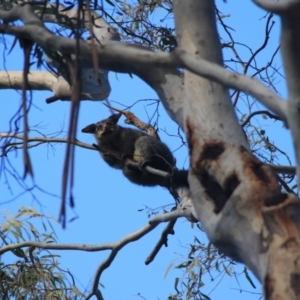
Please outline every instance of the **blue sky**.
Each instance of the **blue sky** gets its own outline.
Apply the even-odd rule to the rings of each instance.
[[[100,244],[115,241],[145,225],[148,221],[147,212],[137,212],[146,206],[154,209],[164,205],[173,204],[172,198],[167,191],[160,187],[152,188],[139,187],[128,182],[119,171],[108,167],[101,159],[97,152],[76,148],[75,167],[75,187],[74,192],[76,205],[74,210],[68,207],[67,220],[77,217],[73,222],[68,223],[64,231],[59,225],[55,226],[60,243],[73,243]],[[169,237],[169,247],[161,249],[155,260],[148,266],[144,266],[144,261],[155,245],[165,225],[161,225],[142,239],[126,246],[119,254],[109,269],[104,272],[100,282],[106,287],[102,291],[105,299],[137,299],[139,293],[146,299],[166,299],[170,293],[174,293],[174,278],[183,276],[180,270],[171,270],[165,279],[164,275],[169,265],[178,263],[188,254],[188,246],[195,236],[203,242],[207,241],[205,234],[194,228],[185,219],[179,219],[175,228],[176,235]],[[59,196],[52,197],[35,190],[36,200],[28,193],[11,202],[0,205],[1,214],[11,213],[15,214],[20,206],[32,205],[44,213],[58,216],[60,203],[61,183],[65,148],[65,144],[57,144],[53,148],[43,145],[30,150],[35,175],[34,182],[44,189]],[[230,14],[226,21],[235,31],[233,36],[240,41],[249,44],[255,49],[264,38],[263,26],[265,13],[256,7],[249,1],[230,0],[225,3],[221,0],[216,3],[225,15]],[[157,94],[138,78],[110,72],[112,92],[109,98],[113,106],[122,107],[114,101],[129,105],[139,100],[142,100],[130,110],[145,122],[156,108],[155,101]],[[45,100],[51,93],[34,91],[33,96],[33,104],[29,116],[29,123],[32,128],[47,133],[54,133],[63,130],[65,136],[68,126],[70,103],[59,101],[47,106]],[[238,284],[235,277],[225,276],[212,281],[207,276],[203,291],[213,299],[258,299],[259,295],[251,294],[260,292],[260,286],[256,281],[257,289],[253,289],[243,276],[238,277]],[[109,252],[89,253],[74,251],[54,251],[62,256],[61,262],[63,268],[69,268],[80,283],[79,288],[87,287],[93,278],[96,269]],[[81,134],[81,129],[90,123],[106,118],[110,111],[100,102],[85,102],[81,103],[77,138],[86,143],[94,143],[93,135]],[[20,105],[21,97],[17,91],[0,90],[0,132],[8,130],[8,121]],[[159,125],[161,139],[173,150],[181,146],[181,141],[177,136],[177,125],[168,117],[160,103],[159,108]],[[292,156],[293,152],[288,131],[271,122],[266,127],[270,136]],[[2,176],[0,180],[1,202],[11,200],[22,191],[10,177],[10,183],[14,193],[10,194]],[[21,52],[16,48],[5,62],[8,70],[21,70],[23,62]],[[174,153],[179,167],[188,167],[187,149],[183,147]],[[10,158],[17,170],[22,173],[22,153],[10,153]],[[278,20],[270,38],[270,47],[275,49],[278,44],[279,23]],[[282,80],[278,84],[281,94],[285,96],[285,85]],[[29,136],[39,136],[33,129]],[[32,182],[29,178],[25,181],[31,186]],[[239,289],[249,291],[241,294]],[[245,60],[249,54],[244,52]],[[279,67],[281,62],[277,56]],[[269,58],[261,57],[263,61]],[[3,70],[3,60],[0,66]]]

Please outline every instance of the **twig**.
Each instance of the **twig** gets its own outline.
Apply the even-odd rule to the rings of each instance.
[[[174,226],[177,220],[178,219],[173,219],[175,220],[170,221],[166,227],[163,231],[159,240],[154,248],[150,254],[145,261],[146,266],[147,265],[151,263],[155,258],[157,254],[160,250],[163,245],[165,245],[166,248],[168,245],[167,243],[168,239],[167,239],[169,234],[174,235]]]
[[[106,103],[102,103],[109,108],[119,112],[119,113],[123,114],[126,118],[125,123],[128,124],[133,125],[139,129],[146,132],[151,136],[156,138],[156,139],[160,140],[160,138],[158,134],[157,135],[157,130],[152,126],[149,124],[143,122],[138,118],[131,112],[122,110],[108,105]]]
[[[28,142],[39,142],[39,144],[48,143],[67,143],[67,139],[63,138],[56,138],[48,137],[50,138],[40,137],[28,137]],[[270,167],[277,173],[292,175],[296,175],[295,174],[296,167],[292,166],[282,166],[278,165],[266,164]],[[100,151],[93,145],[87,144],[80,141],[76,139],[77,140],[71,140],[70,142],[79,147],[91,150]],[[144,168],[149,172],[155,175],[166,177],[170,176],[170,174],[166,172],[147,166]],[[0,138],[11,137],[22,140],[24,139],[24,136],[12,133],[6,133],[0,132]],[[8,147],[16,148],[18,149],[23,147],[17,147],[23,143],[9,143],[3,146],[3,151]],[[138,163],[128,159],[128,163],[134,167],[138,168]],[[4,152],[0,156],[7,155],[8,151]],[[37,145],[32,145],[27,148],[33,147]]]
[[[152,230],[158,225],[163,222],[167,222],[178,218],[179,217],[185,217],[184,213],[178,214],[177,210],[160,215],[156,216],[149,221],[150,222],[137,231],[129,234],[124,237],[120,240],[116,242],[108,243],[100,245],[96,245],[76,244],[55,244],[47,243],[32,241],[27,241],[14,244],[10,244],[0,248],[0,255],[1,255],[9,251],[26,247],[34,247],[42,249],[57,250],[76,250],[81,251],[92,252],[108,250],[120,249],[129,243],[135,241],[139,239]],[[162,219],[161,216],[166,216]]]
[[[142,169],[144,169],[148,172],[154,175],[157,175],[163,177],[171,177],[172,175],[170,173],[157,169],[154,168],[149,166],[146,166]],[[133,167],[137,169],[139,169],[139,163],[136,162],[130,159],[126,159],[126,164],[131,167]]]
[[[269,164],[265,164],[272,168],[275,173],[280,174],[292,175],[296,175],[296,167],[294,166],[285,166]]]
[[[282,121],[282,119],[266,110],[259,110],[261,111],[256,111],[249,114],[246,119],[245,119],[241,125],[243,127],[250,121],[252,117],[256,115],[263,114],[267,115],[271,118],[273,118],[273,119]]]
[[[149,232],[153,230],[159,223],[156,221],[156,217],[154,217],[148,224],[139,230],[133,233],[126,236],[122,239],[115,243],[114,247],[111,252],[107,259],[103,261],[101,265],[98,268],[96,272],[92,288],[92,291],[87,295],[86,300],[91,298],[96,293],[100,279],[101,275],[105,269],[107,269],[111,264],[118,253],[124,246],[131,242],[135,241],[139,239]],[[174,217],[173,212],[168,213],[170,219],[168,220],[172,220]]]
[[[213,80],[230,88],[234,88],[249,93],[277,115],[287,124],[286,120],[287,114],[287,106],[286,102],[273,92],[257,80],[248,76],[231,72],[223,68],[216,64],[205,61],[206,60],[191,55],[186,51],[182,49],[174,50],[171,55],[176,55],[180,61],[182,65],[191,71],[204,77]]]
[[[287,193],[297,194],[290,188],[289,188],[288,184],[279,176],[277,176],[277,178],[279,182],[284,188]]]
[[[48,143],[69,143],[86,149],[99,151],[98,147],[96,144],[92,144],[92,145],[81,142],[80,141],[76,139],[72,139],[68,141],[66,138],[54,138],[34,137],[28,137],[27,140],[29,142],[39,142],[39,144]],[[172,175],[167,172],[148,166],[145,166],[145,171],[146,169],[149,173],[163,177],[169,177]],[[11,148],[14,148],[21,149],[23,143],[9,143],[3,146],[3,154],[0,155],[0,157],[3,156],[7,155],[7,154]],[[0,133],[0,138],[5,137],[13,137],[19,139],[24,140],[24,136],[12,133]],[[138,169],[139,168],[139,164],[130,159],[126,159],[126,163],[131,166]],[[8,151],[4,151],[7,147],[11,147]],[[27,148],[31,148],[35,146],[36,145],[32,145]],[[20,147],[16,146],[20,144]]]
[[[40,142],[40,144],[47,143],[66,143],[68,142],[66,138],[62,138],[50,137],[49,138],[43,137],[28,137],[27,142]],[[71,143],[82,148],[88,149],[91,150],[97,150],[92,145],[81,142],[76,139],[74,139],[69,141]],[[24,140],[24,136],[22,135],[17,134],[13,133],[6,133],[0,132],[0,138],[9,137],[15,138],[17,139]],[[21,145],[21,143],[9,143],[3,146],[3,154],[1,155],[0,156],[5,155],[9,152],[8,151],[4,151],[7,147],[18,148],[23,148],[16,145]],[[34,146],[32,146],[27,147],[30,148]]]

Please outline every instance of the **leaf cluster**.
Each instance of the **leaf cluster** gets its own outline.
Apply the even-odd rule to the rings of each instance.
[[[9,299],[13,298],[18,299],[77,299],[81,298],[82,294],[76,287],[74,279],[69,271],[61,268],[59,260],[60,256],[47,250],[30,247],[26,247],[22,249],[12,249],[9,254],[4,254],[0,256],[0,295],[1,299]],[[25,241],[37,241],[47,243],[56,243],[57,239],[54,228],[51,223],[57,221],[52,217],[46,216],[38,212],[32,207],[21,207],[17,215],[13,216],[7,215],[4,216],[4,221],[1,225],[0,237],[2,246],[6,245],[19,243]]]

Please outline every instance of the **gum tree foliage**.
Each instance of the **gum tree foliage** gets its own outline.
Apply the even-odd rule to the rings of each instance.
[[[76,139],[77,120],[82,100],[103,101],[109,96],[111,89],[107,75],[109,71],[135,74],[152,87],[171,118],[176,121],[185,134],[189,153],[189,190],[178,189],[179,203],[174,210],[156,215],[141,229],[115,243],[97,246],[58,244],[50,219],[30,208],[22,208],[17,216],[9,217],[2,225],[1,237],[2,242],[1,254],[12,253],[20,259],[13,264],[1,264],[1,291],[3,298],[30,296],[37,299],[49,297],[72,299],[76,296],[88,299],[94,295],[100,300],[99,281],[102,273],[126,244],[142,237],[162,222],[169,222],[147,262],[151,262],[172,231],[177,218],[184,217],[193,222],[200,221],[197,226],[206,232],[211,243],[204,245],[196,238],[192,244],[187,258],[178,267],[184,270],[180,284],[176,281],[177,293],[169,299],[201,299],[202,274],[223,265],[226,273],[234,260],[247,265],[244,273],[250,282],[249,268],[263,285],[265,299],[299,299],[299,206],[295,173],[299,175],[299,168],[292,167],[288,154],[269,138],[266,126],[283,125],[291,130],[297,162],[299,157],[299,73],[298,69],[300,4],[295,0],[270,1],[258,0],[252,2],[266,11],[260,21],[265,34],[264,39],[256,49],[235,39],[234,29],[227,25],[229,17],[218,10],[213,1],[174,0],[126,2],[107,0],[102,2],[86,1],[59,3],[2,1],[0,9],[2,44],[9,35],[15,38],[13,46],[22,49],[24,56],[23,71],[0,71],[0,85],[2,89],[18,89],[22,91],[22,106],[11,119],[9,132],[1,132],[1,176],[12,176],[26,191],[27,187],[23,182],[26,176],[35,176],[29,149],[44,143],[66,143],[66,159],[63,167],[62,202],[59,220],[64,227],[68,199],[73,206],[74,150],[77,146],[91,150],[95,148]],[[57,101],[70,101],[70,120],[67,137],[30,136],[27,118],[35,101],[29,90],[49,90],[54,94],[45,100],[52,106]],[[92,251],[111,250],[110,256],[98,267],[91,291],[81,293],[77,288],[71,273],[60,268],[54,252],[66,249]],[[268,47],[275,20],[279,17],[281,24],[281,42],[273,50]],[[13,151],[23,151],[24,173],[20,175],[13,165]],[[46,233],[40,234],[27,218],[40,218]],[[285,101],[278,92],[278,81],[287,82],[288,97]],[[283,60],[283,67],[277,65],[280,50]],[[136,127],[140,124],[126,115]],[[266,61],[260,58],[266,52]],[[2,55],[9,55],[9,48]]]

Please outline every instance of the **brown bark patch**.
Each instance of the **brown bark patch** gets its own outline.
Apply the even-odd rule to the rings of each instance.
[[[199,160],[197,166],[197,170],[201,170],[201,173],[196,174],[196,176],[199,174],[198,178],[204,188],[207,195],[214,203],[215,207],[214,212],[217,213],[221,212],[221,211],[238,185],[239,185],[240,181],[235,173],[228,176],[225,181],[223,186],[217,181],[215,177],[211,175],[206,171],[204,166],[210,161],[214,161],[218,159],[222,154],[225,150],[225,146],[223,142],[218,142],[212,141],[205,144]]]
[[[208,199],[214,203],[214,211],[216,214],[220,213],[227,202],[231,196],[233,192],[240,183],[240,181],[235,173],[228,176],[224,183],[219,183],[217,179],[214,175],[209,173],[209,166],[213,161],[217,161],[224,152],[225,150],[225,146],[224,142],[219,142],[212,140],[214,141],[207,142],[203,147],[199,158],[192,168],[192,172],[199,181],[201,185],[204,189],[204,193],[206,194]]]
[[[226,178],[224,185],[225,195],[228,201],[233,192],[237,187],[240,183],[240,181],[235,173]]]
[[[264,284],[264,289],[265,299],[270,299],[270,298],[274,291],[274,283],[275,285],[274,279],[271,278],[269,274],[265,277]]]
[[[267,185],[269,182],[269,177],[266,173],[263,167],[263,165],[262,163],[252,162],[249,166],[251,170],[252,170],[254,174],[257,178],[259,180],[266,183]]]
[[[252,172],[249,174],[249,178],[250,177],[252,173],[253,178],[255,176],[254,180],[258,180],[262,182],[267,185],[268,183],[269,185],[270,178],[269,180],[269,175],[267,172],[266,168],[262,162],[261,162],[255,157],[251,154],[242,146],[241,145],[240,149],[245,168],[246,169],[250,170]]]
[[[298,248],[299,246],[299,244],[297,240],[295,239],[297,238],[292,237],[290,238],[286,241],[286,242],[282,244],[281,248],[284,248],[289,251],[294,248]]]
[[[265,199],[264,205],[268,207],[277,205],[283,202],[288,198],[288,194],[283,193],[281,194],[277,194],[271,197]]]
[[[292,273],[290,276],[291,288],[296,296],[297,296],[297,299],[300,295],[300,275],[296,273]]]
[[[189,151],[189,155],[191,158],[193,151],[193,146],[197,141],[193,134],[194,128],[194,126],[190,120],[190,119],[188,116],[186,119],[186,136],[188,141]]]
[[[200,160],[200,161],[205,160],[215,160],[224,152],[225,148],[225,146],[223,142],[209,142],[204,145]]]
[[[214,203],[215,207],[214,212],[218,213],[222,210],[226,203],[228,199],[224,190],[221,186],[215,179],[214,177],[210,175],[207,171],[203,169],[199,172],[196,172],[195,175],[201,183],[205,190],[205,192],[208,196]]]

